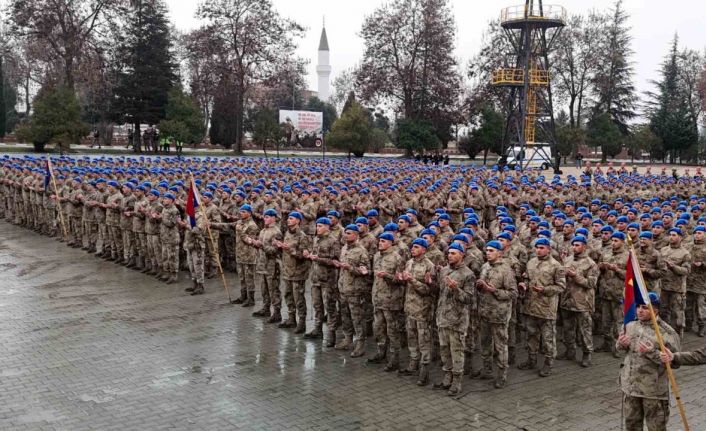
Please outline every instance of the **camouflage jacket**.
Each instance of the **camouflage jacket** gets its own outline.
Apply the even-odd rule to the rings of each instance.
[[[95,219],[97,223],[105,223],[106,219],[106,209],[99,206],[100,205],[94,205],[94,211]],[[91,199],[98,203],[106,203],[107,193],[101,190],[96,190],[95,195]]]
[[[706,294],[706,242],[697,243],[696,241],[690,244],[689,250],[692,260],[691,270],[687,278],[687,291],[700,294]],[[695,266],[696,263],[701,263],[701,266]]]
[[[368,253],[358,240],[354,243],[344,245],[341,251],[340,262],[348,264],[352,267],[348,270],[344,269],[340,270],[338,284],[340,295],[351,296],[363,296],[371,291],[371,286],[368,273],[370,269],[370,259]],[[359,269],[362,265],[366,270],[366,274],[361,273]]]
[[[625,334],[631,338],[629,347],[624,348],[616,341],[616,345],[619,351],[627,352],[620,373],[619,380],[623,393],[629,396],[653,399],[669,400],[669,384],[665,366],[660,359],[659,345],[651,320],[645,321],[635,321],[628,323]],[[665,344],[671,351],[676,352],[680,350],[679,336],[676,331],[658,317],[658,322]],[[639,353],[640,342],[650,341],[655,347],[652,351],[645,353]]]
[[[577,256],[573,254],[566,259],[564,263],[565,268],[571,268],[576,270],[576,275],[572,277],[567,274],[566,279],[566,289],[561,297],[560,305],[562,309],[580,312],[589,312],[593,313],[595,310],[595,291],[597,286],[597,282],[600,272],[596,263],[588,256],[588,251]]]
[[[487,262],[483,264],[479,279],[484,280],[489,284],[496,288],[496,291],[491,293],[481,289],[478,298],[478,308],[481,319],[491,323],[495,323],[508,324],[511,316],[513,302],[517,296],[517,287],[515,275],[512,269],[502,261],[499,260],[493,263]]]
[[[300,227],[293,230],[289,228],[285,234],[283,242],[290,246],[290,250],[282,250],[282,276],[284,280],[299,281],[304,281],[308,276],[311,261],[303,257],[304,250],[311,250],[311,239]]]
[[[659,251],[667,266],[665,273],[661,280],[661,288],[663,290],[681,293],[686,293],[686,285],[687,277],[691,269],[691,263],[692,259],[688,250],[682,246],[674,247],[670,245],[663,248]],[[668,263],[676,265],[672,268],[669,268]]]
[[[258,248],[256,266],[256,273],[261,274],[269,274],[273,275],[277,273],[278,258],[280,254],[280,250],[272,244],[274,240],[282,241],[283,236],[279,228],[275,222],[269,227],[265,227],[258,233],[258,240],[262,243]]]
[[[376,309],[395,310],[402,310],[404,306],[405,291],[404,284],[396,279],[396,274],[404,269],[404,261],[394,246],[393,246],[384,251],[379,251],[374,255],[373,262],[373,272],[386,272],[387,274],[382,278],[374,275],[372,291],[372,303]]]
[[[406,288],[404,310],[408,318],[430,322],[432,317],[432,309],[435,299],[435,295],[438,288],[436,277],[436,270],[433,263],[424,255],[420,258],[411,258],[406,263],[404,271],[412,274],[412,279],[406,283]],[[426,283],[427,273],[430,278],[430,283]]]
[[[466,248],[466,254],[465,252],[464,262],[473,272],[477,278],[480,274],[481,269],[484,262],[484,256],[482,252],[474,243]]]
[[[207,229],[205,219],[200,211],[196,211],[195,217],[196,225],[192,228],[190,224],[187,225],[184,235],[184,242],[183,246],[184,250],[205,250],[206,244]]]
[[[617,251],[611,250],[605,254],[601,262],[609,264],[614,264],[618,267],[615,271],[608,269],[602,269],[599,284],[601,298],[613,301],[622,301],[624,296],[624,285],[628,255],[627,248],[623,247]]]
[[[117,208],[106,208],[106,217],[105,221],[107,226],[119,226],[120,218],[120,210],[121,202],[124,196],[119,192],[117,192],[107,196],[106,203],[108,205],[117,205]]]
[[[250,245],[245,242],[246,238],[256,239],[258,237],[259,229],[252,217],[248,217],[247,219],[238,220],[235,225],[235,248],[236,262],[239,264],[247,264],[252,265],[256,264],[257,258],[257,250],[254,246]]]
[[[131,194],[126,196],[121,200],[120,213],[120,226],[123,230],[132,231],[132,215],[128,217],[125,213],[134,211],[134,207],[136,200],[135,194]]]
[[[179,211],[175,204],[164,207],[161,213],[160,234],[160,241],[166,244],[172,245],[179,244],[180,240],[178,225],[178,220],[180,217]]]
[[[337,283],[338,271],[332,262],[340,257],[341,249],[341,244],[338,239],[330,232],[324,235],[317,236],[314,241],[312,254],[319,258],[314,262],[312,268],[312,284],[322,285],[326,287],[335,287]]]
[[[660,281],[666,269],[666,267],[660,253],[653,247],[651,246],[644,249],[641,247],[636,248],[635,252],[641,267],[645,268],[642,272],[646,284],[649,291],[660,291],[661,282]]]
[[[144,233],[145,229],[145,222],[146,216],[143,211],[146,211],[150,203],[144,195],[141,199],[136,199],[134,206],[134,213],[132,219],[132,230],[137,233]]]
[[[542,258],[536,257],[530,260],[527,265],[527,288],[524,311],[525,314],[539,318],[552,320],[556,319],[558,306],[560,297],[566,288],[566,282],[565,269],[563,265],[551,256],[547,256]],[[536,291],[531,287],[539,285],[544,289],[540,292]]]
[[[706,347],[704,347],[692,352],[674,352],[674,358],[672,364],[672,368],[678,368],[682,365],[701,365],[706,364]]]
[[[440,286],[436,311],[436,320],[438,328],[449,328],[459,332],[465,333],[467,331],[471,310],[475,310],[476,304],[475,305],[476,293],[475,284],[476,278],[472,271],[465,265],[462,262],[460,266],[454,267],[448,265],[441,270],[438,278],[438,282]],[[458,283],[456,287],[452,289],[448,285],[446,281],[447,277]]]
[[[153,213],[161,214],[163,207],[159,200],[155,200],[151,202],[148,201],[146,209],[147,215],[145,223],[145,233],[149,235],[159,235],[159,219],[152,218],[151,215]]]

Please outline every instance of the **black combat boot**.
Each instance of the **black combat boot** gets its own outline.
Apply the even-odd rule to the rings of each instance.
[[[384,362],[386,358],[386,349],[387,349],[385,344],[377,345],[377,349],[376,353],[372,358],[368,358],[365,362],[372,364],[379,364]]]
[[[448,390],[451,386],[453,379],[453,375],[451,371],[444,371],[444,376],[442,381],[441,382],[437,382],[433,384],[433,389],[439,389]]]
[[[197,281],[195,279],[191,281],[193,282],[193,283],[191,287],[189,287],[185,288],[185,292],[191,292],[195,291],[198,285]]]
[[[194,296],[203,294],[205,290],[204,287],[205,286],[201,283],[198,283],[195,289],[191,292],[191,296]]]
[[[462,388],[462,382],[463,374],[461,373],[453,373],[452,382],[452,383],[447,393],[448,396],[456,396],[460,394],[461,394]]]

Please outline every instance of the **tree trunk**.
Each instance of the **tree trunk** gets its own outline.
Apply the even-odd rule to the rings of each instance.
[[[487,162],[487,157],[489,149],[488,151],[487,147],[485,150],[484,148],[483,159],[483,165],[485,166]]]
[[[133,151],[137,152],[141,152],[141,141],[140,126],[140,122],[139,120],[135,120],[133,132],[133,140],[132,144],[133,148]]]
[[[73,58],[71,57],[65,57],[65,77],[66,85],[69,89],[74,90],[73,62]]]
[[[243,124],[245,97],[245,91],[243,83],[241,79],[237,86],[236,105],[236,120],[236,132],[234,150],[235,155],[243,155]]]

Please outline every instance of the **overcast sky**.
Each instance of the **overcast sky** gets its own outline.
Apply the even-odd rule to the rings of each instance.
[[[706,3],[702,0],[682,0],[667,2],[652,0],[624,0],[624,7],[630,15],[629,23],[632,28],[634,56],[636,74],[635,82],[640,92],[652,89],[649,80],[657,78],[659,65],[668,49],[674,33],[679,32],[680,45],[703,51],[706,46]],[[364,17],[384,2],[380,0],[356,0],[352,1],[330,0],[273,0],[275,7],[284,16],[292,19],[308,28],[306,35],[299,42],[299,55],[310,60],[308,81],[311,90],[316,90],[316,56],[323,18],[325,16],[333,78],[342,70],[356,65],[363,53],[363,40],[358,36]],[[489,21],[499,16],[501,7],[516,4],[524,4],[522,0],[499,1],[495,0],[451,0],[457,28],[456,55],[464,71],[468,61],[479,49],[482,34]],[[166,0],[174,23],[179,29],[188,30],[196,27],[200,24],[194,17],[198,2],[194,0]],[[550,0],[544,4],[561,4],[571,13],[584,13],[591,9],[609,9],[615,0]]]

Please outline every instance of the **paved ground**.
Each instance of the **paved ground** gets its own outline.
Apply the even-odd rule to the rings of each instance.
[[[586,369],[561,361],[554,376],[542,380],[534,373],[512,370],[508,388],[497,392],[488,381],[465,380],[463,396],[453,399],[371,365],[269,325],[249,316],[252,310],[226,304],[221,286],[210,281],[207,294],[193,299],[183,293],[186,281],[170,287],[136,272],[96,258],[0,220],[0,265],[4,282],[0,287],[0,429],[118,430],[195,429],[260,429],[264,430],[369,429],[596,430],[619,429],[621,399],[615,382],[620,362],[600,353],[593,368]],[[677,372],[693,430],[706,430],[706,373],[700,368],[685,368]],[[693,348],[704,342],[689,335],[687,346]],[[679,429],[677,416],[673,415],[671,429]]]

